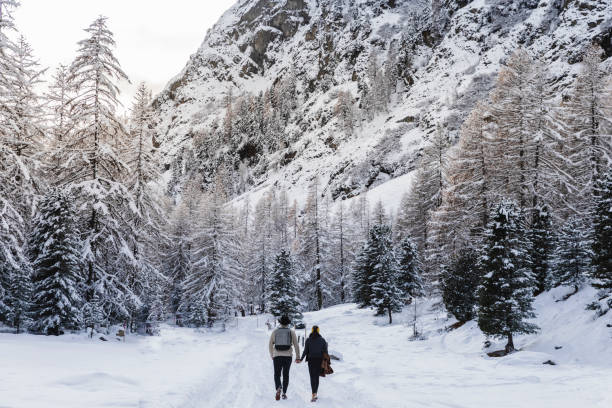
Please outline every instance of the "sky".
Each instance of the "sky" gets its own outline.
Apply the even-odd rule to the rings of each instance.
[[[14,13],[15,22],[19,31],[33,47],[36,56],[43,67],[48,67],[47,78],[51,75],[59,63],[70,64],[76,55],[77,41],[86,38],[85,28],[99,15],[107,16],[109,28],[114,32],[117,45],[115,53],[123,69],[129,76],[131,84],[125,83],[119,84],[122,91],[120,99],[126,110],[131,104],[135,89],[140,81],[145,81],[155,94],[163,89],[167,82],[182,70],[189,58],[200,46],[208,29],[212,27],[223,13],[233,5],[236,0],[174,0],[168,1],[152,0],[21,0],[21,5]]]

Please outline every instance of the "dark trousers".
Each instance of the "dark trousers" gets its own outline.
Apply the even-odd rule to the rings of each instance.
[[[274,373],[275,389],[279,389],[281,386],[281,371],[283,376],[282,387],[283,393],[286,393],[289,382],[289,372],[292,361],[292,357],[279,356],[273,358],[274,369]]]
[[[309,370],[312,393],[315,394],[318,392],[320,374],[321,372],[322,358],[309,358],[308,363],[308,368]]]

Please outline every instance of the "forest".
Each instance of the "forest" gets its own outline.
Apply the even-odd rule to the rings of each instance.
[[[304,197],[295,197],[283,189],[271,188],[253,203],[245,192],[251,184],[246,163],[293,142],[296,129],[286,129],[286,118],[297,113],[291,72],[264,95],[228,95],[225,122],[196,137],[188,152],[166,168],[156,128],[155,102],[146,84],[141,84],[127,116],[118,114],[118,82],[128,80],[113,52],[115,43],[104,16],[89,25],[72,64],[57,67],[44,93],[40,92],[44,72],[26,39],[17,35],[11,15],[17,4],[12,0],[0,0],[0,321],[15,331],[58,335],[68,331],[99,330],[121,324],[133,331],[143,324],[155,325],[172,318],[189,327],[222,326],[232,316],[270,312],[299,318],[301,313],[353,301],[393,320],[393,314],[421,297],[440,298],[439,306],[462,322],[476,319],[484,334],[507,339],[506,351],[514,351],[513,334],[535,332],[533,297],[561,284],[572,288],[568,298],[589,284],[598,289],[598,296],[584,306],[600,317],[612,309],[612,80],[600,66],[602,50],[595,45],[586,50],[570,89],[559,89],[538,57],[519,47],[506,59],[488,96],[476,104],[464,121],[456,141],[441,124],[433,125],[426,145],[420,153],[410,191],[403,198],[397,214],[387,209],[385,201],[369,202],[365,193],[348,200],[332,196],[315,173]],[[408,60],[400,44],[381,62],[373,51],[361,95],[338,92],[335,113],[343,133],[359,132],[359,122],[383,113],[394,94],[407,91],[399,84]],[[210,157],[221,145],[227,150],[225,157]]]

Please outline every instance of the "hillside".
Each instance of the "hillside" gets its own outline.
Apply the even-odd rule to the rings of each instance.
[[[475,102],[486,98],[500,66],[515,49],[523,47],[546,64],[550,81],[560,96],[576,74],[584,49],[593,42],[602,45],[608,58],[612,53],[612,4],[604,0],[561,1],[535,0],[454,1],[374,0],[344,1],[316,0],[240,0],[214,26],[182,72],[172,79],[154,103],[159,119],[157,128],[171,187],[180,186],[195,173],[209,184],[220,165],[229,173],[229,189],[233,196],[275,185],[286,188],[299,196],[316,174],[320,178],[324,191],[334,199],[351,197],[412,171],[420,150],[439,123],[452,140]],[[394,73],[386,104],[367,107],[367,92],[376,89],[376,70]],[[338,113],[340,98],[350,120],[350,127]],[[264,110],[272,112],[270,118],[258,118]],[[233,119],[227,124],[229,105]]]
[[[592,289],[585,289],[565,302],[554,302],[568,292],[566,287],[538,296],[535,303],[541,334],[518,337],[517,345],[522,351],[503,358],[488,358],[483,349],[484,337],[473,321],[451,332],[443,330],[454,322],[441,313],[430,311],[431,302],[420,304],[418,326],[426,338],[412,342],[412,308],[407,308],[392,327],[368,310],[358,309],[351,303],[305,314],[307,325],[318,324],[329,343],[331,352],[342,356],[342,360],[334,363],[335,374],[322,380],[319,404],[324,407],[377,407],[394,408],[418,406],[470,408],[490,406],[516,408],[539,407],[572,408],[577,406],[608,407],[611,401],[608,390],[612,377],[612,358],[609,352],[611,329],[606,327],[605,319],[593,320],[592,313],[584,310],[584,304],[593,296]],[[22,408],[39,407],[42,400],[50,406],[77,407],[137,406],[142,407],[269,407],[273,402],[272,364],[267,353],[268,330],[263,326],[267,316],[238,318],[229,324],[226,332],[196,331],[164,324],[160,337],[128,336],[127,342],[90,340],[83,334],[54,337],[0,334],[0,358],[12,368],[0,374],[0,389],[3,405]],[[293,363],[288,401],[282,401],[283,406],[302,407],[307,403],[310,393],[306,367]],[[557,366],[541,364],[553,360]],[[490,349],[503,345],[494,343]]]

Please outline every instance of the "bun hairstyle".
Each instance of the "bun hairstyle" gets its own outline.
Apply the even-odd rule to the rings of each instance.
[[[320,337],[319,328],[318,326],[314,325],[311,330],[310,336],[308,337]]]

